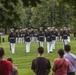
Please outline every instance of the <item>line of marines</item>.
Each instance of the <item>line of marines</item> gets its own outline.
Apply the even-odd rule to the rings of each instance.
[[[30,46],[31,42],[38,42],[40,47],[43,47],[44,42],[47,42],[47,52],[49,53],[53,52],[53,51],[55,48],[55,44],[58,40],[59,38],[59,41],[63,41],[63,45],[66,45],[69,41],[70,43],[70,39],[71,33],[70,28],[66,28],[60,29],[60,32],[58,29],[52,28],[48,27],[50,28],[48,28],[44,30],[42,29],[44,28],[38,29],[32,29],[18,30],[11,30],[8,37],[10,44],[10,50],[13,55],[15,52],[15,43],[21,43],[19,44],[26,43],[26,51],[27,53],[30,52]]]

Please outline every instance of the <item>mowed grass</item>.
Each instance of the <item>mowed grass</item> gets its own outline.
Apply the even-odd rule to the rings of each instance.
[[[26,47],[25,43],[21,44],[16,44],[15,47],[15,54],[12,55],[10,52],[10,49],[9,42],[7,42],[8,38],[8,36],[6,36],[4,37],[5,41],[6,42],[2,42],[0,45],[1,48],[2,46],[5,50],[5,57],[3,58],[8,59],[6,58],[11,57],[13,60],[13,65],[17,66],[19,73],[19,75],[35,75],[31,69],[31,66],[32,60],[38,56],[37,51],[38,46],[39,48],[39,43],[31,43],[31,49],[29,53],[26,53],[25,47]],[[63,42],[57,41],[56,44],[56,49],[52,52],[54,53],[47,53],[47,47],[46,49],[47,46],[45,42],[44,44],[45,54],[44,52],[45,57],[47,57],[50,61],[52,67],[53,65],[54,59],[57,58],[58,58],[58,54],[57,53],[58,49],[63,48]],[[76,55],[76,39],[75,41],[73,35],[71,38],[71,42],[68,44],[70,44],[72,48],[71,52]],[[49,75],[51,75],[52,71],[52,69],[50,73]]]

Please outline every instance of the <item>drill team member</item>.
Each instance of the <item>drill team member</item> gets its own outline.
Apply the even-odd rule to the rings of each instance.
[[[63,39],[64,45],[68,44],[68,39],[67,41],[68,37],[67,29],[66,28],[63,32]]]
[[[49,28],[48,31],[46,33],[45,38],[46,36],[47,46],[47,50],[48,54],[50,52],[52,52],[52,36]]]
[[[16,40],[15,36],[15,32],[13,31],[12,30],[9,34],[9,39],[11,52],[13,55],[15,52],[15,40]]]
[[[44,38],[44,34],[43,31],[39,31],[38,38],[39,42],[39,46],[42,47],[43,47]]]
[[[26,46],[26,51],[27,53],[30,52],[30,43],[31,39],[30,41],[30,35],[29,30],[26,30],[25,34],[25,38]]]

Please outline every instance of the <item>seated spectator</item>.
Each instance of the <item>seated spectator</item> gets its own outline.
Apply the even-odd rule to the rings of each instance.
[[[45,58],[44,55],[44,48],[43,47],[39,47],[38,50],[38,57],[34,59],[33,58],[31,69],[34,71],[35,75],[48,75],[50,71],[51,66],[50,63],[49,59]]]
[[[69,71],[69,69],[70,63],[67,59],[63,58],[64,53],[63,49],[60,49],[58,50],[59,58],[56,58],[54,61],[53,69],[52,69],[54,73],[54,75],[67,75],[67,71]]]
[[[12,71],[12,63],[4,59],[4,57],[5,53],[3,48],[1,46],[0,49],[0,75],[10,75],[11,69]]]
[[[70,45],[66,44],[68,45],[65,45],[64,49],[66,53],[65,52],[64,58],[68,59],[70,62],[70,69],[68,73],[66,74],[69,75],[75,75],[76,67],[76,56],[74,54],[70,53],[71,48]]]
[[[10,75],[18,75],[18,72],[17,67],[13,66],[12,67],[12,72],[11,70]],[[7,60],[11,62],[12,63],[13,63],[12,58],[8,58]]]

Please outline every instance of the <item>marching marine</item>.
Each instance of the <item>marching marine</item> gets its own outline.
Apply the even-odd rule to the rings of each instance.
[[[11,30],[10,34],[9,32],[9,36],[10,48],[11,53],[14,54],[15,52],[15,44],[16,40],[14,31]]]

